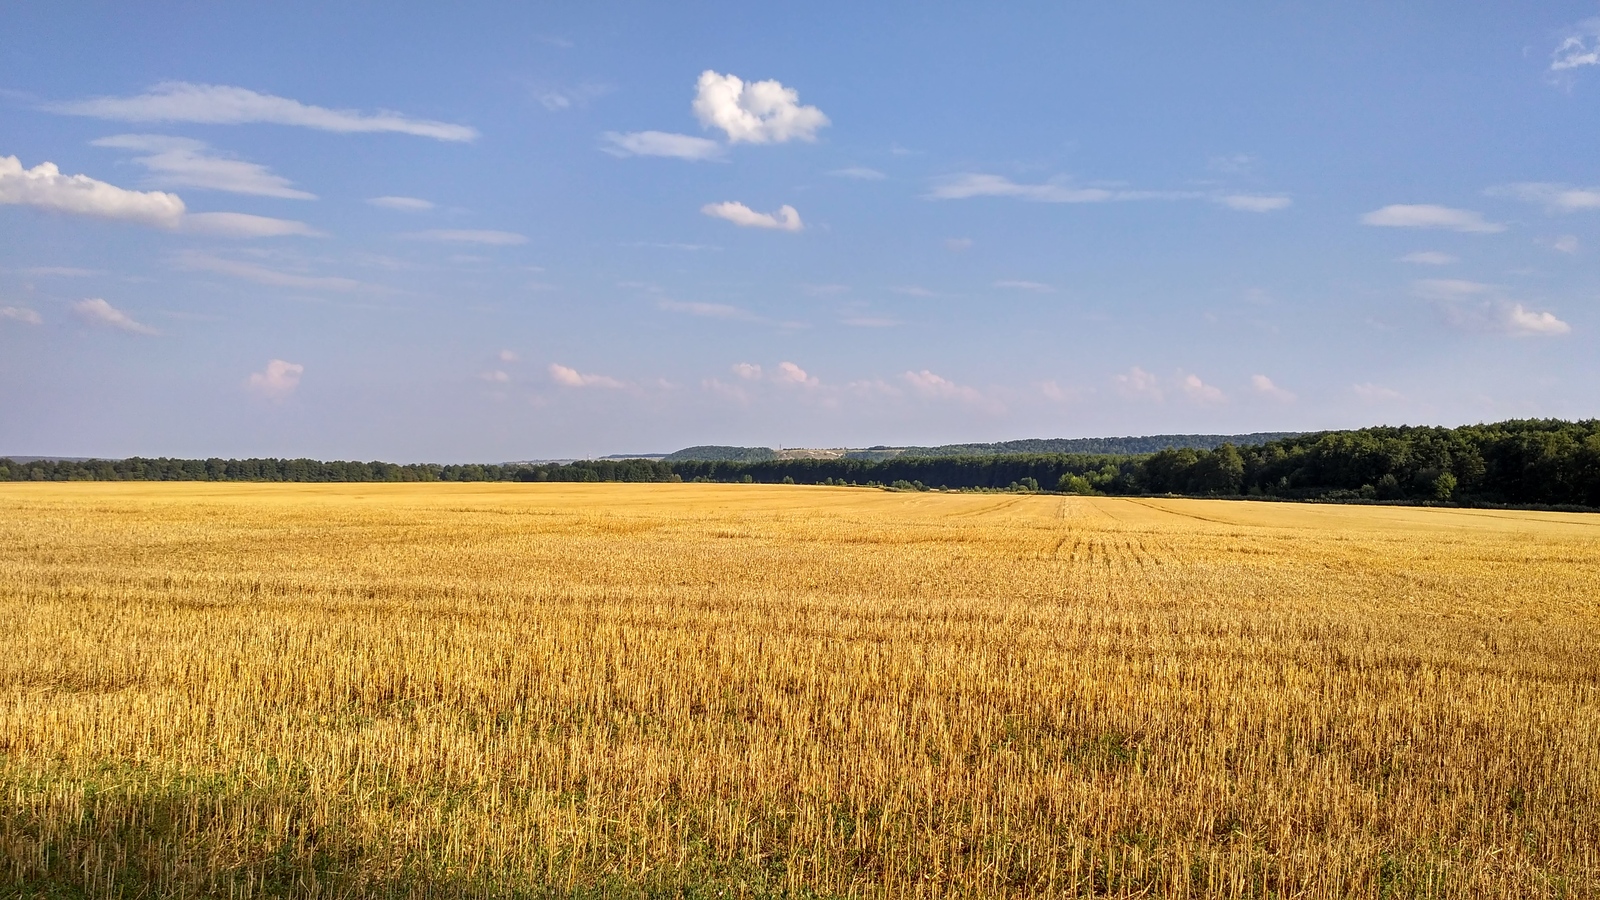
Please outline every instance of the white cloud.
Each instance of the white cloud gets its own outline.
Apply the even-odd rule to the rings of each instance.
[[[288,179],[273,173],[265,166],[216,154],[205,142],[187,138],[145,134],[125,134],[98,139],[90,143],[95,146],[130,150],[147,154],[135,157],[135,161],[151,172],[151,184],[160,187],[186,187],[288,199],[316,199],[315,195],[292,187]]]
[[[1222,205],[1237,211],[1263,213],[1284,209],[1292,205],[1292,199],[1286,196],[1271,195],[1227,194],[1214,199]]]
[[[457,243],[471,243],[494,246],[508,246],[526,244],[528,239],[523,235],[507,231],[491,230],[474,230],[434,229],[405,234],[403,237],[420,240]]]
[[[1549,70],[1555,73],[1600,64],[1600,18],[1592,18],[1578,25],[1562,40],[1552,52]]]
[[[1108,189],[1079,187],[1056,181],[1039,184],[1019,184],[1003,176],[977,173],[963,173],[937,179],[927,196],[929,199],[942,200],[967,199],[977,197],[1010,197],[1041,202],[1068,203],[1092,203],[1123,199],[1135,199],[1134,192],[1113,191]]]
[[[853,166],[827,172],[832,176],[860,180],[884,180],[887,176],[882,172],[871,168],[859,166]]]
[[[908,371],[901,374],[901,379],[914,391],[922,396],[935,399],[956,400],[966,402],[983,402],[983,396],[979,391],[968,386],[961,385],[925,369],[920,371]]]
[[[480,378],[485,381],[493,383],[508,383],[511,379],[509,374],[502,370],[491,370],[480,373]]]
[[[0,157],[0,204],[26,205],[59,212],[176,228],[185,213],[185,205],[177,195],[159,191],[144,192],[128,190],[82,175],[63,175],[54,163],[45,162],[25,171],[17,157]]]
[[[32,276],[53,277],[85,277],[100,274],[99,271],[75,267],[43,266],[39,267],[30,267],[19,270],[24,274]]]
[[[1398,401],[1404,396],[1398,391],[1369,382],[1352,385],[1352,389],[1356,396],[1362,400],[1370,403]]]
[[[1206,404],[1219,403],[1226,400],[1225,394],[1217,387],[1205,383],[1196,375],[1188,373],[1180,382],[1180,386],[1186,396],[1195,402]]]
[[[1408,263],[1426,265],[1448,265],[1459,261],[1458,257],[1441,251],[1417,251],[1405,255],[1399,260]]]
[[[773,80],[746,83],[737,77],[706,70],[699,77],[693,110],[704,127],[717,127],[725,132],[730,143],[783,143],[792,139],[814,141],[817,130],[830,124],[827,116],[815,106],[800,106],[797,91]]]
[[[546,109],[554,112],[584,106],[591,101],[611,92],[611,86],[599,84],[581,84],[574,87],[561,87],[542,90],[536,94],[536,98]]]
[[[1259,159],[1254,155],[1241,153],[1212,156],[1208,161],[1208,168],[1221,173],[1235,175],[1249,174]]]
[[[1414,288],[1417,295],[1431,301],[1449,324],[1468,331],[1493,332],[1519,337],[1564,335],[1571,331],[1570,326],[1551,313],[1531,310],[1522,303],[1509,301],[1502,297],[1497,286],[1473,281],[1450,279],[1425,279],[1415,282]]]
[[[1053,402],[1062,403],[1071,402],[1079,399],[1083,393],[1080,389],[1064,387],[1054,380],[1047,380],[1038,384],[1039,391],[1047,399]]]
[[[708,251],[722,251],[723,247],[716,245],[700,244],[680,242],[624,242],[619,246],[676,250],[689,252]]]
[[[694,161],[721,160],[725,151],[722,145],[713,140],[687,135],[657,131],[645,131],[629,133],[605,132],[602,136],[607,143],[600,148],[605,152],[618,157],[639,156],[667,157]]]
[[[191,213],[184,216],[181,222],[181,230],[190,233],[245,238],[291,236],[323,237],[325,233],[311,227],[304,222],[239,213],[215,212],[211,213]]]
[[[42,324],[42,319],[36,311],[22,307],[0,307],[0,319],[7,319],[33,325]]]
[[[785,361],[779,363],[777,370],[772,376],[773,380],[781,384],[814,387],[820,384],[819,378],[809,375],[804,369],[791,362]]]
[[[399,133],[450,141],[473,141],[479,136],[477,130],[466,126],[413,118],[394,112],[363,113],[358,111],[329,109],[239,87],[170,81],[159,83],[145,93],[129,97],[104,97],[47,105],[48,111],[128,122],[187,122],[211,124],[269,123],[303,127],[339,133],[361,133],[384,132]]]
[[[829,296],[847,293],[851,290],[850,285],[830,283],[826,284],[812,284],[802,285],[802,290],[809,294],[816,296]]]
[[[311,290],[329,290],[341,292],[377,291],[382,288],[349,278],[333,276],[311,276],[279,271],[253,263],[228,259],[194,251],[185,251],[175,256],[175,264],[181,269],[228,275],[266,285]]]
[[[701,211],[706,215],[727,220],[742,227],[749,227],[797,232],[805,228],[795,207],[782,205],[775,213],[769,214],[756,212],[742,203],[730,201],[705,205]]]
[[[1119,393],[1126,398],[1148,400],[1159,402],[1164,399],[1164,394],[1160,386],[1158,377],[1135,365],[1127,372],[1114,376],[1113,381]]]
[[[1421,279],[1414,282],[1414,289],[1418,295],[1428,299],[1441,300],[1453,300],[1468,296],[1484,294],[1493,290],[1493,286],[1484,283],[1460,279]]]
[[[952,252],[964,252],[970,249],[973,245],[973,240],[969,238],[949,238],[944,241],[945,248]]]
[[[1004,176],[984,173],[960,173],[935,179],[925,198],[933,200],[956,200],[980,197],[1004,197],[1036,202],[1078,204],[1115,202],[1209,200],[1234,210],[1250,212],[1270,212],[1288,207],[1293,202],[1290,198],[1279,195],[1222,194],[1192,191],[1135,190],[1131,189],[1078,185],[1065,178],[1055,178],[1042,183],[1029,184],[1016,182]]]
[[[504,349],[499,352],[498,357],[502,362],[511,363],[519,362],[519,355],[510,349]]]
[[[547,369],[553,381],[562,386],[576,388],[596,387],[600,388],[615,389],[625,387],[624,383],[616,379],[602,375],[581,373],[572,368],[555,363],[551,363]]]
[[[745,363],[741,362],[736,364],[731,367],[731,371],[741,379],[750,380],[759,380],[762,375],[762,368],[759,364]]]
[[[402,196],[381,196],[368,199],[366,202],[374,206],[392,210],[409,212],[430,210],[435,208],[435,204],[430,201],[418,198]]]
[[[298,387],[305,370],[304,365],[289,362],[279,359],[271,359],[263,371],[250,374],[246,382],[247,388],[275,401],[281,401],[293,393]]]
[[[1557,336],[1569,333],[1571,329],[1569,325],[1549,312],[1539,312],[1526,309],[1522,304],[1518,303],[1505,310],[1502,322],[1505,332],[1514,336]]]
[[[1580,242],[1578,237],[1574,235],[1562,235],[1552,242],[1552,248],[1560,252],[1569,254],[1576,253],[1580,247]]]
[[[1508,198],[1541,205],[1549,212],[1567,212],[1600,209],[1600,189],[1579,187],[1555,183],[1527,182],[1499,186],[1488,189],[1485,193],[1490,196]]]
[[[148,335],[159,334],[156,330],[136,321],[122,311],[117,309],[102,298],[88,298],[75,302],[72,306],[73,311],[80,319],[89,324],[100,327],[109,327],[137,334]]]
[[[1046,293],[1053,292],[1054,288],[1048,284],[1039,282],[1023,280],[1000,280],[993,283],[993,287],[997,288]]]
[[[760,317],[744,309],[730,305],[701,302],[684,302],[669,300],[662,300],[657,303],[659,308],[667,311],[703,317],[745,321],[762,321]]]
[[[1278,386],[1267,376],[1260,374],[1256,374],[1251,377],[1252,388],[1260,395],[1283,402],[1293,402],[1296,398],[1295,394]]]
[[[1394,204],[1364,214],[1360,221],[1366,225],[1386,227],[1436,228],[1471,233],[1497,233],[1506,230],[1504,225],[1485,221],[1481,213],[1474,211],[1429,204]]]

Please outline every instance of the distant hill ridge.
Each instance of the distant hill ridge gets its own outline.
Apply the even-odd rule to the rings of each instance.
[[[987,456],[1021,454],[1090,454],[1131,455],[1155,453],[1167,449],[1211,450],[1225,443],[1241,446],[1258,446],[1273,441],[1301,436],[1296,432],[1267,432],[1235,435],[1184,434],[1093,438],[1028,439],[988,443],[952,444],[929,447],[899,447],[877,446],[865,448],[794,449],[776,450],[772,448],[705,445],[684,448],[659,458],[666,462],[695,461],[762,462],[774,460],[814,458],[823,459],[843,458],[873,460],[916,457]]]

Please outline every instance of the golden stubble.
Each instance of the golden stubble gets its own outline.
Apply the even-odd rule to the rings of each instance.
[[[85,896],[743,896],[1592,897],[1600,892],[1600,517],[1562,514],[719,485],[69,485],[0,485],[0,894],[66,883]]]

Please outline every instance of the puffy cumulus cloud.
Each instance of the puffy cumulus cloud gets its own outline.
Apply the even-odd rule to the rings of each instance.
[[[1600,65],[1600,18],[1592,18],[1571,29],[1563,38],[1552,52],[1549,71],[1553,73],[1563,73],[1589,66]]]
[[[267,364],[263,371],[249,374],[245,385],[251,390],[273,401],[281,401],[291,395],[298,387],[305,370],[304,365],[273,358]]]
[[[495,230],[433,229],[402,235],[409,239],[451,243],[468,243],[492,246],[512,246],[528,243],[526,236],[512,232]]]
[[[740,362],[731,367],[731,371],[740,378],[746,380],[759,380],[762,376],[763,372],[762,367],[758,364]]]
[[[1147,400],[1159,402],[1165,398],[1157,376],[1135,365],[1128,372],[1118,374],[1113,377],[1113,383],[1118,393],[1127,399]]]
[[[625,387],[624,382],[604,375],[581,373],[573,368],[552,362],[548,367],[549,376],[558,385],[571,388],[596,388],[617,389]]]
[[[1507,198],[1540,205],[1548,212],[1569,212],[1600,209],[1600,188],[1577,187],[1563,184],[1539,182],[1526,182],[1499,186],[1488,189],[1485,193],[1490,196]]]
[[[138,322],[124,312],[114,307],[102,298],[86,298],[72,304],[73,313],[81,320],[92,326],[110,328],[136,334],[147,335],[159,334],[156,330]]]
[[[1364,214],[1360,221],[1368,226],[1442,229],[1468,233],[1496,233],[1505,231],[1506,225],[1486,221],[1480,212],[1430,204],[1393,204]]]
[[[449,141],[473,141],[480,135],[476,129],[466,126],[415,118],[387,110],[373,113],[325,108],[240,87],[171,81],[159,83],[141,95],[123,97],[103,97],[46,105],[47,111],[126,122],[183,122],[213,124],[268,123],[302,127],[338,133],[398,133]]]
[[[774,213],[759,213],[739,202],[730,201],[720,203],[706,204],[701,210],[703,214],[716,218],[721,218],[741,227],[747,227],[797,232],[803,230],[804,225],[796,209],[788,205],[783,205]]]
[[[1414,283],[1414,290],[1418,296],[1430,301],[1450,325],[1468,331],[1499,333],[1515,337],[1554,337],[1571,333],[1570,325],[1549,312],[1530,309],[1524,304],[1506,299],[1498,286],[1468,280],[1450,279],[1423,279]]]
[[[1078,400],[1084,393],[1079,389],[1060,385],[1056,380],[1047,380],[1037,384],[1040,394],[1050,401],[1058,403],[1065,403]]]
[[[607,132],[602,135],[603,140],[602,151],[618,157],[639,156],[667,157],[693,161],[721,160],[724,154],[724,147],[715,141],[689,135],[656,131],[642,131],[629,133]]]
[[[1399,259],[1400,261],[1414,264],[1438,266],[1452,264],[1459,261],[1457,257],[1451,254],[1439,251],[1418,251],[1407,254]]]
[[[703,126],[722,129],[730,143],[782,143],[790,140],[815,141],[817,130],[830,124],[828,117],[817,107],[800,105],[798,92],[773,80],[746,83],[734,75],[723,75],[707,69],[699,77],[693,111]]]
[[[502,362],[511,363],[519,362],[520,357],[517,353],[509,349],[504,349],[498,352],[498,357]]]
[[[961,385],[928,370],[906,371],[899,377],[915,393],[926,398],[981,403],[984,399],[981,392],[969,386]]]
[[[1262,213],[1277,211],[1287,208],[1292,204],[1292,199],[1286,196],[1275,195],[1225,194],[1214,198],[1215,202],[1235,211]]]
[[[1403,399],[1403,395],[1398,391],[1370,382],[1352,385],[1352,392],[1360,399],[1369,403],[1393,402]]]
[[[178,227],[186,211],[185,204],[177,195],[159,191],[137,191],[124,189],[85,175],[63,175],[54,163],[44,162],[30,169],[24,169],[18,157],[0,157],[0,204],[24,205],[57,212],[171,228]]]
[[[16,321],[31,325],[37,325],[42,324],[42,319],[36,311],[23,307],[6,306],[0,308],[0,319]]]
[[[1543,312],[1526,309],[1522,304],[1517,303],[1504,310],[1502,321],[1504,331],[1514,336],[1557,336],[1569,333],[1571,329],[1569,325],[1549,312]]]
[[[1278,386],[1267,375],[1256,374],[1251,377],[1251,386],[1258,395],[1282,402],[1293,402],[1296,398],[1295,394]]]
[[[779,362],[776,370],[771,376],[774,381],[780,384],[813,387],[820,385],[820,380],[816,377],[810,375],[798,365],[788,361]]]
[[[416,212],[432,210],[436,207],[433,202],[419,198],[403,196],[381,196],[368,199],[367,203],[377,207],[391,210],[407,212]]]
[[[265,166],[217,154],[205,142],[188,138],[145,134],[124,134],[91,141],[92,146],[131,150],[145,155],[135,156],[135,161],[151,172],[151,182],[157,187],[185,187],[288,199],[316,199],[314,194],[294,188],[288,179],[273,173]]]
[[[251,238],[293,236],[322,237],[327,235],[303,222],[241,213],[215,212],[211,213],[191,213],[184,216],[181,222],[181,230],[187,233],[240,238]]]
[[[1215,386],[1207,384],[1195,374],[1189,374],[1180,379],[1180,386],[1185,396],[1195,403],[1210,404],[1221,403],[1227,399],[1223,391]]]

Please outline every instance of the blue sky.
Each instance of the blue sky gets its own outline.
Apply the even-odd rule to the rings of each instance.
[[[1595,146],[1600,80],[1600,2],[1386,4],[1196,4],[808,5],[788,12],[744,4],[477,4],[445,12],[318,4],[14,5],[0,42],[0,453],[497,460],[668,450],[694,443],[847,446],[1172,432],[1238,432],[1600,415],[1600,183]]]

